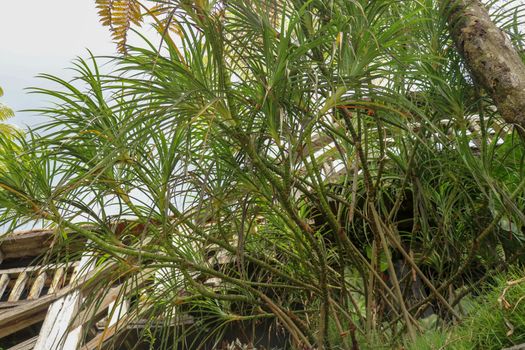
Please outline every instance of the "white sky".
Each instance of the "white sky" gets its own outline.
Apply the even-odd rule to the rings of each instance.
[[[87,47],[96,55],[112,55],[115,51],[115,45],[112,43],[108,28],[104,27],[99,23],[94,0],[0,0],[0,85],[3,89],[5,94],[0,101],[12,107],[15,111],[23,109],[42,107],[45,103],[40,96],[27,94],[23,89],[30,86],[47,87],[53,86],[41,79],[36,79],[35,76],[40,73],[50,73],[66,79],[72,78],[73,72],[65,68],[71,67],[71,61],[78,56],[87,57]],[[31,113],[23,113],[17,112],[15,117],[9,121],[19,126],[34,125],[43,121],[42,117],[35,116]]]
[[[74,74],[66,68],[71,66],[71,61],[78,56],[87,57],[87,47],[96,55],[112,55],[115,51],[115,46],[111,41],[109,30],[101,25],[98,20],[94,0],[0,0],[0,84],[5,94],[0,100],[11,107],[16,111],[24,109],[43,107],[46,103],[40,96],[27,94],[23,89],[31,86],[54,87],[47,82],[34,77],[40,73],[48,73],[56,75],[67,80]],[[39,124],[43,119],[30,113],[17,112],[16,117],[9,121],[19,126]],[[140,31],[147,34],[151,33],[152,28]]]

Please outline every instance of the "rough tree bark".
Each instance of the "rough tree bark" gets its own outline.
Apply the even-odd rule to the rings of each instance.
[[[505,121],[518,126],[521,134],[525,131],[525,65],[507,35],[493,23],[487,10],[479,0],[441,0],[442,7],[446,13],[451,35],[459,52],[462,56],[474,79],[479,84],[487,91],[494,101],[499,112]]]

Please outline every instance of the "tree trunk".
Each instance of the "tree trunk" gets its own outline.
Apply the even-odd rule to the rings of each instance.
[[[505,121],[518,126],[521,134],[525,131],[525,65],[510,41],[509,37],[492,22],[486,9],[479,0],[440,0],[446,13],[451,35],[459,52],[462,56],[476,83],[480,84],[490,95],[494,101],[499,112]]]

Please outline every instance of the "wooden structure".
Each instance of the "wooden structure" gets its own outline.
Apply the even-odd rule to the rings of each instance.
[[[80,341],[84,334],[91,332],[90,341],[81,347],[86,350],[95,349],[114,334],[114,326],[126,311],[126,302],[118,301],[118,297],[121,293],[121,286],[112,287],[97,304],[95,308],[87,309],[82,307],[83,299],[92,291],[86,281],[92,282],[98,278],[102,278],[103,270],[110,269],[110,264],[94,268],[88,251],[78,255],[80,259],[47,264],[38,264],[50,250],[54,233],[50,230],[37,230],[12,234],[0,242],[0,348],[14,350],[63,350],[78,349],[81,345]],[[99,319],[104,325],[104,332],[95,324],[90,324],[91,330],[84,328],[94,319]],[[83,248],[80,244],[77,249]]]
[[[79,251],[71,255],[80,257],[71,261],[46,264],[38,264],[51,249],[54,233],[50,230],[40,230],[14,234],[0,242],[0,249],[4,258],[0,266],[0,350],[43,350],[144,349],[150,349],[149,344],[141,343],[139,335],[145,327],[167,327],[166,322],[161,320],[157,324],[139,318],[135,311],[143,306],[139,300],[132,300],[130,290],[145,285],[153,279],[162,277],[154,275],[163,272],[159,270],[153,273],[147,270],[126,278],[133,279],[133,283],[114,284],[103,290],[98,289],[97,281],[104,281],[104,277],[117,266],[112,262],[94,267],[90,249],[83,246],[76,247]],[[234,258],[218,247],[210,246],[206,249],[210,253],[209,261],[210,265],[219,266],[232,263]],[[168,327],[180,327],[194,324],[194,319],[189,315],[181,315],[168,322]],[[237,349],[239,327],[232,326],[226,333],[225,339],[232,342],[232,349]],[[202,283],[212,289],[222,288],[220,279],[208,278]],[[266,333],[265,329],[271,329],[271,324],[258,328],[260,340]],[[212,345],[203,349],[215,349]],[[284,341],[282,336],[276,341]]]

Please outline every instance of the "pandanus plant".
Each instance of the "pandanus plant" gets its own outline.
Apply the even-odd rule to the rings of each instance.
[[[42,77],[58,83],[55,90],[36,88],[32,90],[55,98],[56,104],[37,110],[50,120],[18,141],[22,154],[0,153],[0,162],[9,165],[0,175],[0,219],[14,229],[37,220],[56,228],[58,246],[83,236],[97,252],[96,261],[113,261],[116,266],[99,287],[102,292],[117,281],[134,281],[134,276],[147,273],[148,283],[129,283],[135,319],[146,319],[143,338],[165,348],[179,344],[216,344],[231,327],[272,323],[284,331],[291,347],[356,349],[379,336],[389,347],[424,330],[419,319],[433,313],[445,324],[464,317],[461,301],[478,285],[521,259],[523,254],[524,194],[523,141],[494,107],[494,100],[472,79],[449,34],[448,9],[431,0],[403,2],[388,0],[314,1],[171,1],[96,1],[105,24],[110,26],[124,54],[112,58],[113,71],[102,73],[95,57],[75,62],[77,78],[70,82],[47,74]],[[511,1],[503,7],[492,7],[492,18],[518,49],[525,42],[520,28],[524,10]],[[143,37],[144,45],[132,48],[124,43],[127,31],[147,15],[163,39],[158,47]],[[173,327],[174,322],[189,315],[196,321],[190,326]]]

